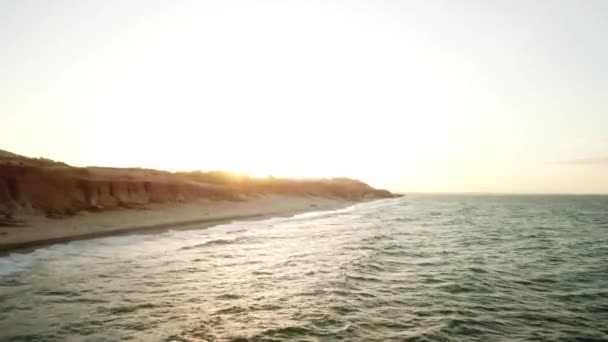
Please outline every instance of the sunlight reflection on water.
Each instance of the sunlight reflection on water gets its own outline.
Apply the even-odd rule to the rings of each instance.
[[[608,281],[604,274],[608,266],[608,197],[476,196],[418,196],[364,203],[344,210],[303,214],[296,217],[232,223],[206,229],[111,237],[63,244],[0,258],[0,337],[4,340],[57,340],[74,339],[115,341],[124,339],[177,341],[198,340],[346,340],[350,341],[425,340],[494,340],[504,335],[518,340],[551,339],[608,339],[608,332],[602,322],[608,321]]]

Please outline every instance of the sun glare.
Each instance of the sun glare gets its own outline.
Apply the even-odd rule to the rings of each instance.
[[[3,64],[10,83],[0,100],[4,104],[3,148],[27,155],[45,156],[75,165],[136,166],[174,170],[227,170],[260,176],[303,177],[345,176],[359,178],[378,186],[406,190],[510,189],[519,184],[529,184],[533,191],[557,191],[565,186],[580,191],[606,191],[606,173],[601,169],[606,143],[604,129],[607,123],[601,92],[589,91],[603,87],[581,86],[593,75],[603,81],[602,72],[589,72],[595,58],[602,55],[590,32],[575,44],[592,44],[583,49],[538,45],[538,41],[552,41],[553,37],[533,26],[505,30],[507,17],[487,11],[488,22],[464,9],[443,10],[416,2],[372,4],[356,1],[348,5],[329,2],[231,2],[185,1],[97,12],[77,6],[37,24],[49,29],[38,31],[15,24],[33,37],[26,45],[36,46],[35,51],[19,50]],[[552,186],[534,186],[546,174],[556,175]],[[45,52],[46,67],[25,56],[37,56],[39,50]],[[574,175],[592,171],[599,176],[592,182]],[[567,23],[554,22],[556,29],[568,37]],[[582,160],[597,162],[559,165],[558,160]],[[569,52],[581,50],[582,63],[575,63]]]

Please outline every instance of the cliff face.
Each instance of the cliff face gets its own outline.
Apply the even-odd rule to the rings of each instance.
[[[70,215],[82,210],[92,210],[109,209],[121,207],[136,207],[151,203],[157,203],[178,202],[192,200],[196,198],[206,198],[220,200],[234,200],[239,199],[231,188],[192,183],[169,177],[163,179],[151,177],[125,176],[119,173],[112,176],[99,176],[85,169],[69,168],[46,168],[30,166],[0,165],[0,212],[7,213],[13,213],[23,210],[31,210],[40,211],[49,216]]]
[[[387,191],[375,189],[364,183],[348,179],[314,180],[258,179],[253,178],[233,179],[224,177],[217,178],[217,173],[204,173],[198,172],[177,174],[161,171],[137,169],[93,168],[76,168],[42,158],[34,159],[14,155],[10,155],[0,159],[0,213],[10,217],[23,211],[40,212],[50,217],[59,217],[73,214],[83,210],[97,210],[117,208],[138,208],[150,203],[164,203],[188,201],[200,198],[215,200],[239,200],[245,196],[268,193],[274,193],[346,198],[354,200],[369,198],[382,198],[396,196]],[[208,178],[208,174],[213,174],[215,178]]]

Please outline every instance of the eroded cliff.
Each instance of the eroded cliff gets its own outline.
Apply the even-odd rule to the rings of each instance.
[[[21,212],[41,213],[49,217],[61,217],[75,214],[83,210],[109,210],[119,208],[139,208],[151,203],[183,202],[201,198],[216,200],[238,201],[248,196],[271,193],[343,198],[352,200],[391,197],[396,196],[387,191],[375,189],[362,182],[344,178],[333,179],[303,180],[239,177],[228,173],[216,172],[199,172],[173,173],[155,170],[137,169],[102,168],[98,167],[82,168],[72,167],[43,158],[35,159],[19,156],[5,151],[0,157],[0,213],[10,219]]]

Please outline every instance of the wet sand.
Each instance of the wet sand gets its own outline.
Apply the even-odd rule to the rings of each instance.
[[[243,201],[221,201],[199,200],[187,203],[171,204],[154,204],[138,209],[125,209],[97,212],[82,212],[75,216],[58,219],[48,218],[41,215],[25,215],[18,217],[26,222],[24,226],[0,227],[0,254],[16,250],[27,249],[55,243],[113,235],[137,232],[149,232],[168,229],[195,229],[232,221],[277,216],[289,216],[308,211],[339,209],[356,203],[348,200],[316,197],[273,195],[252,197]]]

